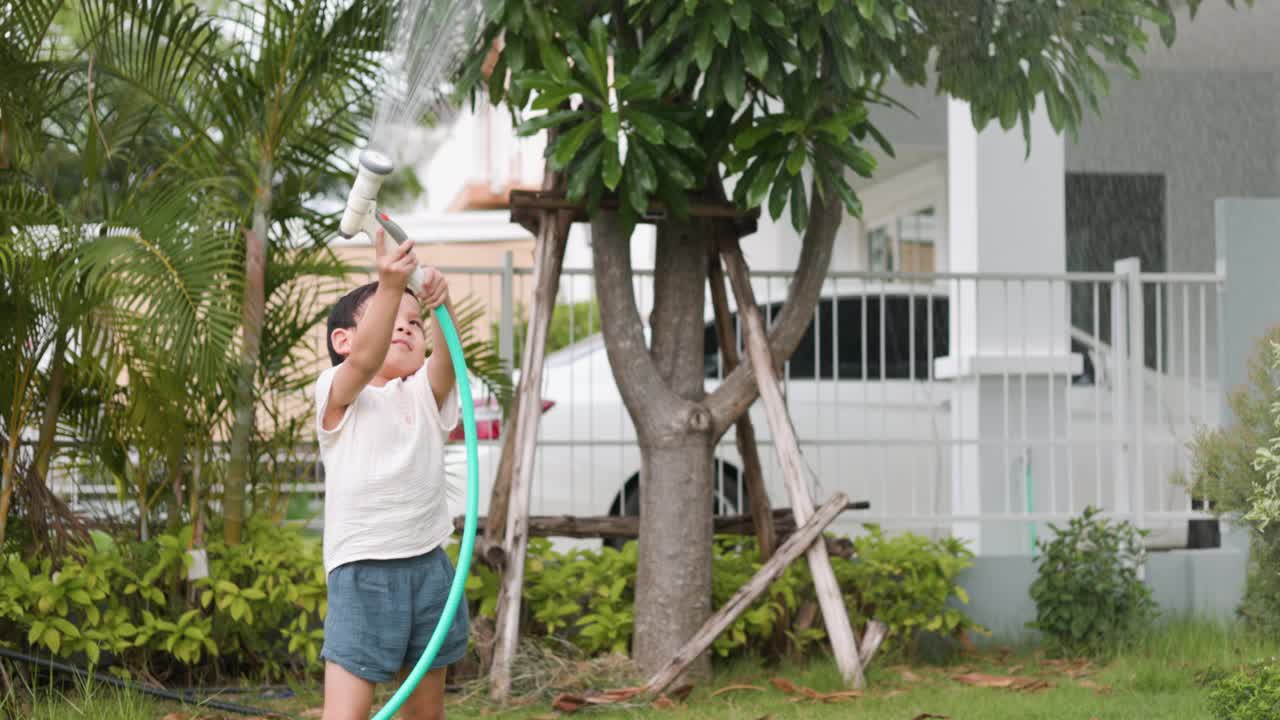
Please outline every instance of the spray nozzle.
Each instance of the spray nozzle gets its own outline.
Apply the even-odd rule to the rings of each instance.
[[[386,231],[387,242],[394,243],[385,249],[390,250],[407,240],[407,233],[386,214],[376,209],[376,197],[386,177],[394,170],[394,166],[388,157],[374,150],[366,150],[360,154],[357,176],[350,192],[339,228],[339,235],[349,239],[364,230],[372,242],[376,236],[376,230],[380,226]],[[421,270],[414,274],[411,285],[415,290],[421,286]]]

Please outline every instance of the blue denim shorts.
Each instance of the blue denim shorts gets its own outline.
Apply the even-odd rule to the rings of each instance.
[[[452,563],[441,547],[422,555],[393,560],[360,560],[341,565],[330,572],[327,581],[328,608],[324,626],[323,658],[370,682],[388,682],[401,670],[416,665],[440,620],[454,575]],[[444,667],[460,660],[468,647],[469,617],[464,599],[430,669]]]

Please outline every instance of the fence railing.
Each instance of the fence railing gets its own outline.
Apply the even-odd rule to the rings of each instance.
[[[1189,469],[1188,444],[1198,427],[1219,423],[1219,315],[1222,277],[1215,274],[1143,273],[1135,261],[1123,261],[1111,272],[1022,275],[833,272],[827,277],[808,332],[784,369],[784,388],[817,498],[838,491],[871,503],[871,510],[845,514],[840,524],[874,522],[939,534],[969,534],[980,527],[990,546],[1024,549],[1043,523],[1064,520],[1090,504],[1153,528],[1182,527],[1200,512],[1182,481]],[[640,455],[636,436],[611,374],[594,314],[580,322],[567,324],[567,345],[547,357],[542,394],[553,403],[540,422],[532,513],[583,515],[638,512]],[[514,267],[509,258],[501,267],[443,267],[456,297],[475,296],[488,308],[484,331],[496,334],[504,359],[513,360],[524,301],[532,293],[530,270]],[[720,439],[716,454],[717,512],[743,512],[748,505],[734,432]],[[759,402],[752,409],[771,502],[786,505],[781,470]],[[789,272],[753,272],[755,290],[770,323],[785,299]],[[591,271],[564,269],[559,303],[595,303]],[[500,439],[481,441],[482,511],[499,461]],[[706,383],[711,390],[723,376],[710,314],[704,332]],[[652,309],[652,272],[636,271],[634,283],[642,318]],[[461,453],[449,458],[460,487]]]

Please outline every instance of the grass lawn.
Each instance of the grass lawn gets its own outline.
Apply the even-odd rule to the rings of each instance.
[[[888,665],[874,662],[869,675],[869,691],[862,696],[829,703],[811,696],[841,690],[838,674],[829,660],[771,670],[745,660],[720,668],[713,683],[696,689],[674,707],[660,710],[650,705],[594,709],[578,712],[576,716],[604,719],[658,716],[675,720],[710,718],[738,719],[839,718],[910,720],[933,715],[954,718],[1079,718],[1083,720],[1137,718],[1207,718],[1205,675],[1229,670],[1244,662],[1276,655],[1280,644],[1247,636],[1242,629],[1186,620],[1166,625],[1108,663],[1052,662],[1031,651],[992,651],[973,657],[958,657],[946,665]],[[42,692],[42,700],[15,715],[36,720],[91,718],[101,720],[177,720],[243,717],[215,712],[203,712],[103,687],[67,693]],[[560,716],[551,707],[552,690],[518,708],[499,708],[484,701],[481,687],[472,692],[450,695],[449,718],[485,717],[539,720]],[[287,712],[297,717],[318,717],[319,690],[309,689],[284,702],[241,696],[225,699]],[[986,687],[1011,683],[1016,687]],[[11,698],[7,709],[16,709]]]

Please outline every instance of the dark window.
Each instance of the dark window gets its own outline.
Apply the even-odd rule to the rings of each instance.
[[[788,374],[791,379],[832,379],[851,380],[908,379],[923,380],[930,378],[931,360],[948,355],[948,303],[946,297],[934,297],[930,314],[930,298],[926,296],[887,295],[883,298],[873,295],[821,300],[815,310],[815,316],[788,363]],[[704,341],[704,368],[707,378],[720,378],[719,346],[714,324],[708,324]],[[781,303],[760,308],[768,317],[781,311]],[[838,327],[838,338],[832,331]],[[737,342],[741,349],[741,334]]]

